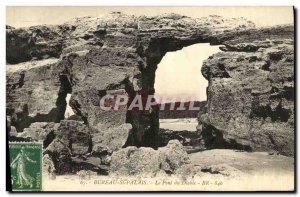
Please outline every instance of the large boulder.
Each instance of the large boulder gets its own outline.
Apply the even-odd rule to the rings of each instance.
[[[286,40],[269,40],[254,43],[251,45],[247,44],[243,44],[232,45],[222,52],[215,54],[207,60],[202,68],[203,75],[209,80],[208,93],[208,108],[206,113],[200,115],[200,123],[202,126],[202,134],[206,141],[206,145],[211,148],[234,148],[248,150],[258,150],[263,151],[276,150],[285,155],[293,155],[294,151],[294,49],[293,40],[288,39]]]
[[[50,160],[51,159],[48,163],[52,163],[50,162],[52,161],[54,166],[53,169],[55,170],[55,174],[59,174],[57,175],[71,173],[72,171],[72,166],[71,151],[65,143],[57,139],[55,139],[44,151],[44,155],[49,155]]]
[[[92,150],[95,154],[103,152],[103,148],[107,148],[107,151],[116,151],[120,149],[125,145],[128,138],[129,133],[132,128],[131,124],[123,124],[117,127],[105,129],[97,129],[96,132],[98,133],[94,133],[92,139],[93,146],[93,150]]]
[[[82,155],[91,152],[91,148],[92,144],[90,129],[87,126],[80,122],[73,120],[62,120],[56,133],[55,132],[56,138],[57,139],[58,139],[68,146],[68,147],[71,151],[72,154],[77,155]]]
[[[189,158],[181,143],[177,140],[170,140],[167,146],[158,149],[158,150],[160,153],[161,165],[161,169],[168,173],[173,173],[179,168],[183,165],[189,163]]]
[[[160,163],[159,153],[153,149],[151,148],[139,148],[131,146],[126,148],[125,148],[115,152],[112,155],[112,157],[110,169],[111,174],[113,174],[123,176],[143,175],[148,176],[152,176],[156,174],[160,169],[159,167]]]
[[[34,122],[58,122],[64,118],[64,113],[66,102],[64,96],[68,93],[62,90],[64,89],[59,76],[61,69],[56,66],[58,59],[47,59],[49,60],[44,60],[22,63],[15,65],[7,65],[7,74],[6,78],[7,84],[6,88],[7,94],[7,115],[11,117],[11,123],[13,127],[14,125],[19,132],[24,130],[22,129],[29,127],[30,124]]]
[[[144,148],[139,148],[131,146],[120,150],[113,153],[111,159],[110,171],[113,175],[126,176],[143,176],[147,177],[151,176],[155,176],[162,171],[169,174],[173,173],[179,168],[183,165],[188,163],[189,159],[187,153],[183,149],[183,147],[178,140],[171,140],[166,147],[162,147],[157,150],[150,148],[142,147]]]

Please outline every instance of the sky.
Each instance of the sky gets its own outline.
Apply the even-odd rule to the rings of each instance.
[[[185,47],[181,50],[173,52],[169,52],[166,54],[158,65],[156,72],[154,88],[155,88],[155,95],[162,99],[162,96],[172,97],[173,96],[177,96],[178,99],[180,96],[195,97],[191,100],[195,100],[202,101],[206,100],[206,87],[208,86],[208,82],[201,73],[201,68],[204,60],[205,60],[211,55],[220,51],[219,46],[211,46],[207,43],[203,43],[199,44],[195,44],[187,47]]]
[[[61,24],[75,17],[92,16],[96,16],[106,14],[113,11],[120,11],[127,14],[144,15],[154,15],[166,13],[176,13],[196,18],[203,17],[210,15],[219,15],[225,17],[229,17],[233,18],[238,17],[244,17],[254,22],[258,26],[271,26],[281,24],[289,24],[293,23],[293,7],[261,7],[263,6],[255,7],[228,7],[230,6],[222,7],[146,7],[70,7],[56,6],[49,7],[6,7],[6,24],[16,27],[24,27],[45,24]]]

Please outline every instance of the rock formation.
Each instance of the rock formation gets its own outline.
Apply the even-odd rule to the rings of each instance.
[[[189,163],[187,153],[183,150],[183,146],[181,144],[178,140],[171,140],[166,147],[159,148],[157,151],[151,148],[144,148],[146,147],[139,148],[130,146],[115,152],[112,155],[111,165],[110,169],[112,175],[127,176],[155,176],[160,173],[171,174],[173,173],[182,166]]]
[[[203,135],[206,141],[206,144],[212,148],[236,148],[248,150],[276,150],[282,154],[287,155],[293,155],[294,147],[294,43],[292,39],[284,39],[276,39],[239,44],[227,45],[221,50],[225,51],[214,55],[205,62],[202,71],[203,75],[209,80],[208,95],[208,111],[200,116],[200,121],[203,125]]]
[[[158,148],[159,114],[158,110],[141,111],[137,112],[124,109],[116,111],[103,111],[99,105],[100,98],[108,94],[120,95],[126,92],[131,98],[137,94],[150,95],[154,93],[155,69],[166,52],[178,50],[185,46],[198,43],[223,44],[222,52],[215,55],[205,62],[202,73],[209,80],[207,113],[200,115],[199,124],[203,127],[201,131],[208,147],[239,148],[250,150],[277,150],[286,155],[293,155],[294,127],[294,53],[293,42],[294,30],[292,25],[256,29],[254,24],[244,18],[227,19],[217,16],[212,16],[196,19],[175,14],[168,14],[152,17],[127,15],[117,12],[105,16],[78,18],[60,25],[38,26],[17,29],[7,26],[6,32],[7,60],[7,109],[7,119],[10,123],[8,131],[15,127],[21,137],[31,140],[44,140],[45,152],[52,161],[58,174],[70,172],[72,162],[88,163],[97,168],[104,163],[109,163],[110,154],[127,146],[148,147]],[[64,120],[67,94],[72,94],[70,104],[74,112],[83,121]],[[89,156],[104,155],[109,156],[100,160],[89,162]],[[41,132],[49,134],[41,137]],[[154,155],[155,150],[151,149]]]

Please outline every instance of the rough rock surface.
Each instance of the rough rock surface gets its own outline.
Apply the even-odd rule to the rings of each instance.
[[[21,138],[31,140],[29,141],[42,142],[45,149],[52,141],[55,137],[55,133],[58,129],[59,128],[59,124],[50,122],[34,122],[36,123],[32,123],[29,128],[25,128],[23,132],[17,134],[17,138]]]
[[[107,167],[110,163],[110,156],[112,152],[120,149],[125,145],[131,125],[129,124],[122,125],[113,131],[109,130],[102,130],[102,133],[93,133],[99,131],[92,128],[90,128],[81,122],[73,120],[63,120],[59,123],[46,123],[44,122],[31,124],[31,127],[24,129],[24,132],[18,134],[18,137],[28,139],[32,141],[36,141],[43,142],[46,149],[43,154],[52,157],[55,168],[55,173],[59,174],[63,173],[67,165],[69,168],[65,173],[75,173],[79,170],[87,169],[92,170],[101,174],[107,174]]]
[[[58,174],[71,172],[72,160],[93,162],[86,154],[101,158],[101,163],[109,164],[111,152],[125,146],[149,147],[158,148],[159,114],[157,110],[137,111],[129,111],[126,106],[121,110],[104,111],[100,106],[100,99],[108,94],[119,95],[128,94],[131,98],[138,94],[145,96],[154,93],[155,72],[158,64],[167,52],[179,50],[185,46],[198,43],[223,44],[222,52],[215,55],[207,61],[202,73],[209,80],[207,113],[202,115],[199,120],[202,133],[207,140],[207,147],[229,147],[256,150],[277,150],[286,155],[293,155],[294,98],[293,94],[294,86],[293,26],[280,26],[256,29],[254,24],[244,18],[229,19],[216,16],[212,16],[196,19],[176,14],[168,14],[152,17],[127,15],[117,12],[105,16],[78,18],[60,25],[38,26],[17,29],[7,26],[6,30],[7,60],[7,69],[6,84],[7,100],[6,113],[9,120],[8,132],[16,129],[19,135],[30,140],[44,140],[45,152],[52,160]],[[75,126],[69,125],[64,118],[67,94],[71,94],[70,105],[75,113],[83,122],[73,121]],[[48,124],[60,126],[54,131],[48,130]],[[43,132],[49,133],[50,138],[41,137]],[[152,154],[152,149],[146,151]]]
[[[58,139],[62,142],[67,145],[70,150],[72,155],[82,155],[91,152],[91,138],[90,129],[85,125],[77,121],[69,120],[62,120],[56,133],[55,132],[56,139]]]
[[[187,154],[184,150],[182,144],[177,140],[170,140],[168,145],[157,150],[150,148],[145,147],[141,148],[130,146],[115,152],[112,155],[111,162],[110,171],[112,175],[129,176],[155,176],[163,171],[167,174],[172,174],[183,165],[188,163],[189,159]]]
[[[203,75],[209,80],[208,95],[208,108],[207,113],[200,115],[200,122],[203,126],[202,134],[206,140],[206,145],[212,148],[236,148],[248,150],[276,150],[280,153],[286,155],[293,155],[294,147],[294,43],[292,39],[257,41],[250,44],[237,44],[224,47],[222,52],[215,54],[207,60],[202,68]]]
[[[56,170],[54,164],[52,160],[48,154],[47,154],[43,156],[43,164],[42,169],[44,173],[48,176],[52,178],[55,178],[56,173],[55,175]]]
[[[12,117],[12,125],[16,127],[19,132],[28,127],[33,122],[58,122],[63,119],[66,104],[65,100],[66,94],[71,93],[71,105],[76,114],[80,116],[90,126],[95,126],[100,122],[109,127],[117,127],[125,123],[131,123],[133,127],[127,145],[146,146],[157,147],[158,122],[158,115],[157,111],[149,112],[133,113],[126,110],[115,112],[107,113],[100,109],[98,101],[110,91],[125,90],[131,96],[140,93],[136,91],[143,91],[151,95],[154,91],[154,80],[156,67],[166,52],[177,50],[194,43],[214,41],[221,33],[239,32],[255,27],[253,23],[243,18],[237,19],[226,19],[216,16],[195,19],[175,14],[169,14],[153,17],[127,15],[117,12],[101,17],[88,17],[78,18],[61,25],[53,26],[38,26],[27,28],[15,29],[7,26],[7,61],[8,65],[7,84],[7,115]],[[111,116],[115,118],[105,118]]]
[[[64,112],[66,103],[62,86],[61,85],[59,72],[61,71],[57,66],[58,59],[49,59],[44,61],[35,61],[10,65],[7,68],[6,84],[7,98],[7,115],[11,116],[11,125],[15,126],[18,132],[23,131],[23,129],[29,127],[32,122],[58,122],[64,118]]]
[[[130,130],[132,128],[131,124],[124,124],[114,128],[103,129],[99,130],[102,132],[94,133],[92,138],[93,148],[93,152],[95,153],[99,152],[99,148],[102,147],[106,148],[111,151],[115,151],[123,147],[127,141]]]
[[[71,151],[66,144],[65,144],[61,141],[57,139],[55,139],[46,149],[44,152],[44,155],[49,155],[49,157],[53,162],[55,173],[59,175],[60,174],[67,174],[72,172],[72,166]]]

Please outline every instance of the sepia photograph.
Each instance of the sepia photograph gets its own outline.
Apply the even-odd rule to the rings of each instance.
[[[6,143],[6,170],[6,190],[13,192],[224,192],[286,191],[295,192],[295,148],[296,144],[295,133],[295,7],[288,6],[134,6],[6,6],[6,13]]]

